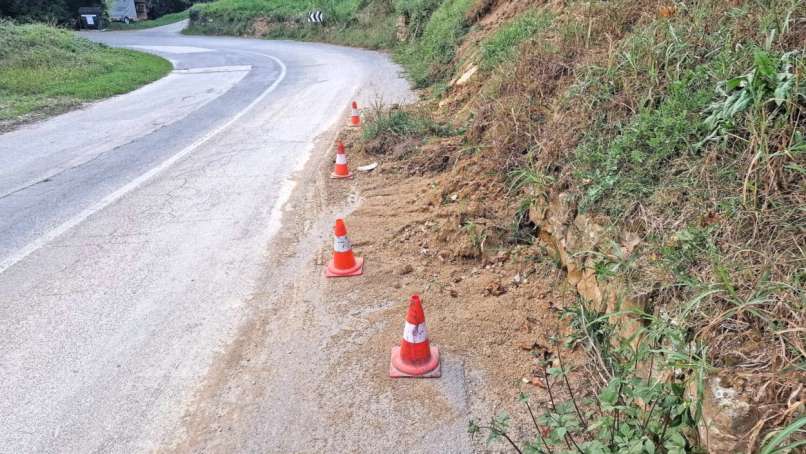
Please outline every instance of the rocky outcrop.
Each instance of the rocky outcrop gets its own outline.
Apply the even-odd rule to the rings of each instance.
[[[718,374],[705,379],[702,400],[702,416],[698,429],[700,442],[710,453],[738,453],[749,452],[751,439],[750,435],[760,418],[756,407],[752,402],[752,397],[740,392],[724,381]],[[697,391],[692,384],[689,388],[689,396],[696,399]]]
[[[602,313],[612,314],[610,321],[617,327],[621,337],[636,343],[640,340],[636,334],[640,332],[641,319],[629,311],[645,311],[652,292],[640,295],[627,294],[616,282],[600,282],[596,274],[596,258],[611,254],[614,247],[618,247],[623,258],[629,257],[640,245],[641,239],[631,232],[615,233],[606,229],[607,219],[598,220],[585,213],[578,213],[577,206],[578,194],[569,191],[547,196],[542,194],[532,195],[534,201],[529,212],[529,219],[537,226],[541,243],[549,248],[566,271],[566,281],[575,288],[578,294]],[[734,389],[729,379],[733,373],[727,369],[706,376],[702,393],[702,414],[697,433],[691,436],[699,438],[700,444],[712,453],[749,453],[756,441],[751,434],[758,435],[758,423],[761,418],[757,406],[753,404],[752,392]],[[700,397],[693,379],[686,390],[690,399],[695,400]],[[672,376],[669,371],[654,370],[652,376],[664,381]],[[650,364],[638,364],[639,375],[644,376],[650,368],[655,368]]]
[[[596,260],[602,254],[612,254],[610,248],[613,244],[612,236],[601,223],[595,221],[588,213],[578,213],[577,206],[578,194],[568,191],[549,197],[542,195],[536,195],[529,212],[529,219],[537,226],[540,240],[550,249],[566,271],[566,279],[576,290],[581,297],[588,301],[599,311],[612,314],[611,323],[616,324],[622,337],[637,342],[636,336],[641,326],[639,317],[629,312],[636,310],[643,311],[645,307],[645,299],[624,293],[617,285],[599,282],[596,275]],[[620,248],[624,257],[629,256],[641,241],[635,234],[625,233],[615,245]]]
[[[396,38],[398,42],[404,42],[408,40],[409,36],[408,22],[406,16],[401,15],[397,17],[396,26]]]

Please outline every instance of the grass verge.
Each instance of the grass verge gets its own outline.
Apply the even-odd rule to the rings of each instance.
[[[40,24],[18,25],[3,21],[0,25],[0,129],[7,130],[20,123],[63,112],[82,103],[128,92],[164,76],[172,70],[171,63],[159,57],[130,50],[112,48],[83,39],[68,31]]]

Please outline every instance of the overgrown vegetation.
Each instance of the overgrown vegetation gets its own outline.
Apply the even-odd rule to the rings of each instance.
[[[554,185],[534,184],[520,192],[530,200],[563,194],[583,214],[597,220],[606,231],[592,249],[575,251],[578,263],[589,263],[601,289],[622,289],[617,299],[641,297],[641,304],[628,310],[641,321],[636,330],[624,330],[622,313],[583,301],[575,308],[579,338],[566,341],[586,346],[597,369],[590,371],[598,390],[591,402],[578,401],[582,407],[596,409],[581,416],[559,405],[544,405],[545,415],[537,419],[550,436],[529,445],[537,453],[559,448],[592,452],[690,452],[703,442],[697,433],[703,374],[742,374],[744,386],[755,390],[754,405],[760,405],[759,423],[740,434],[748,449],[767,443],[774,432],[765,432],[803,412],[801,404],[790,400],[806,370],[803,277],[804,135],[806,100],[803,3],[771,0],[759,8],[716,1],[700,1],[656,11],[653,6],[621,2],[593,3],[553,22],[543,42],[523,50],[514,75],[492,84],[488,110],[482,110],[475,123],[481,142],[494,139],[507,154],[501,158],[516,171],[522,164]],[[640,240],[640,250],[628,259],[611,245],[627,232]],[[484,426],[498,437],[507,430],[501,417]],[[640,370],[649,364],[653,372],[652,381]],[[802,439],[803,432],[790,431],[790,440]],[[557,382],[569,369],[554,370]],[[606,49],[596,44],[609,37]]]
[[[162,18],[167,15],[173,15],[186,11],[194,4],[206,2],[210,0],[147,0],[146,4],[148,12],[148,18],[151,22]]]
[[[685,321],[678,318],[644,316],[645,326],[630,339],[623,338],[609,319],[620,314],[603,315],[591,310],[587,301],[580,300],[578,305],[565,312],[576,333],[552,351],[537,352],[541,369],[539,377],[548,394],[548,401],[535,404],[527,393],[521,393],[519,397],[529,414],[534,428],[534,435],[532,440],[514,440],[510,432],[508,417],[504,412],[483,425],[471,420],[469,431],[474,434],[485,430],[489,432],[488,443],[504,437],[517,452],[545,453],[560,452],[607,453],[627,452],[644,453],[664,452],[680,454],[695,451],[696,443],[687,439],[695,430],[702,411],[697,396],[701,398],[708,366],[705,360],[705,346],[686,340]],[[563,362],[561,351],[578,347],[588,350],[591,360],[584,366],[597,392],[590,394],[580,394],[571,384],[572,368]]]
[[[172,68],[169,62],[156,56],[123,49],[115,49],[80,38],[68,31],[38,24],[16,25],[6,22],[0,22],[0,125],[5,129],[20,121],[60,112],[81,103],[127,92],[166,75]]]

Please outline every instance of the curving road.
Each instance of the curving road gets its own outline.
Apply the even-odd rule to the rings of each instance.
[[[93,40],[157,53],[171,60],[177,69],[166,78],[141,89],[0,136],[0,452],[146,452],[160,448],[175,428],[216,353],[231,340],[244,315],[244,307],[265,264],[264,250],[280,226],[281,207],[291,194],[294,176],[313,153],[324,152],[316,138],[331,137],[353,98],[364,104],[380,99],[392,103],[412,97],[396,66],[380,53],[324,45],[228,38],[189,37],[178,34],[181,24],[148,31],[86,34]]]

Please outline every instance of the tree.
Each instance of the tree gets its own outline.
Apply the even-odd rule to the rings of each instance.
[[[99,6],[105,9],[105,3],[101,0],[0,0],[0,16],[13,19],[19,22],[45,22],[58,23],[63,25],[75,23],[79,7],[86,6]]]
[[[148,0],[147,2],[149,18],[153,19],[167,14],[182,11],[190,7],[194,3],[190,0]]]

